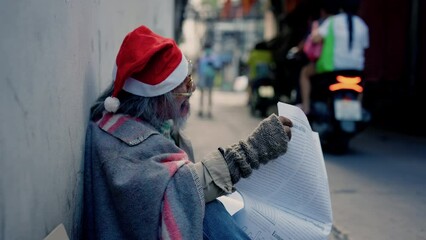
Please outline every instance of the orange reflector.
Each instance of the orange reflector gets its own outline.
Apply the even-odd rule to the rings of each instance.
[[[352,84],[356,84],[361,82],[361,78],[359,77],[350,77],[340,76],[340,75],[336,77],[337,81],[343,83]]]
[[[329,90],[332,91],[334,91],[342,89],[346,89],[353,90],[360,93],[363,91],[363,87],[362,87],[357,84],[361,82],[361,78],[359,77],[353,77],[337,76],[336,78],[339,83],[336,83],[329,86]]]
[[[334,91],[342,89],[346,89],[353,90],[360,93],[364,90],[363,89],[361,86],[354,84],[337,83],[329,86],[329,90],[332,91]]]

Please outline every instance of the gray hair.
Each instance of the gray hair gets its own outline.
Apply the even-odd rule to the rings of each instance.
[[[138,118],[150,123],[154,128],[159,129],[164,122],[171,119],[173,120],[175,128],[183,128],[186,122],[186,117],[180,117],[180,106],[177,105],[175,98],[171,92],[166,93],[162,95],[154,97],[145,97],[132,94],[122,90],[117,97],[120,101],[120,106],[116,113],[126,114],[127,115]],[[90,113],[90,119],[93,121],[100,119],[105,110],[104,105],[104,101],[107,97],[112,95],[113,89],[113,85],[112,85],[103,93],[102,93],[92,106]]]

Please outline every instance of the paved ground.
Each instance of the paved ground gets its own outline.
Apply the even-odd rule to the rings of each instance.
[[[198,117],[197,113],[200,108],[199,105],[199,99],[200,95],[197,89],[191,99],[191,110],[192,112],[185,131],[189,136],[193,143],[195,151],[195,158],[198,159],[218,147],[227,145],[233,143],[241,138],[246,137],[257,125],[261,120],[261,119],[250,117],[246,103],[247,102],[245,93],[225,92],[217,91],[213,92],[213,105],[212,118],[203,117],[203,118]]]
[[[324,153],[329,180],[333,212],[333,228],[329,240],[339,240],[348,239],[352,240],[369,239],[383,240],[394,239],[425,239],[426,226],[424,220],[426,216],[426,191],[424,187],[426,179],[426,138],[419,138],[388,131],[383,131],[376,128],[369,128],[352,140],[352,153],[345,156],[335,156]],[[192,106],[192,114],[189,119],[186,133],[192,139],[195,153],[196,160],[201,158],[218,147],[228,145],[248,136],[261,120],[250,116],[245,93],[215,91],[214,95],[213,118],[200,118],[196,115],[199,108],[199,93],[197,90],[191,100]]]
[[[228,145],[248,136],[261,120],[260,118],[251,117],[247,105],[246,107],[247,100],[245,92],[229,92],[217,91],[213,93],[213,118],[202,118],[198,117],[197,113],[200,108],[199,103],[200,94],[197,90],[191,100],[192,113],[189,119],[185,132],[191,138],[195,152],[195,159],[200,159],[204,156],[218,147]],[[330,236],[329,240],[348,239],[346,235],[338,229],[334,227]],[[276,109],[271,109],[272,113]]]

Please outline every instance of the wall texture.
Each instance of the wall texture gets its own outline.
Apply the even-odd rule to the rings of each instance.
[[[128,0],[124,1],[106,0],[64,0],[60,1],[38,0],[2,0],[0,6],[0,164],[0,238],[9,240],[42,239],[59,224],[63,223],[71,239],[79,239],[82,192],[82,173],[84,135],[90,106],[97,96],[112,80],[112,69],[117,51],[125,34],[143,23],[162,35],[173,37],[173,1],[165,0]]]

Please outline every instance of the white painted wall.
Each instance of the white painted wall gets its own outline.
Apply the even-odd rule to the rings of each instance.
[[[110,83],[115,56],[126,33],[143,23],[164,36],[172,37],[174,7],[171,0],[30,0],[0,0],[0,180],[0,239],[11,240],[42,239],[60,223],[64,223],[67,232],[71,239],[79,238],[81,212],[83,147],[85,130],[90,106],[100,92]]]

